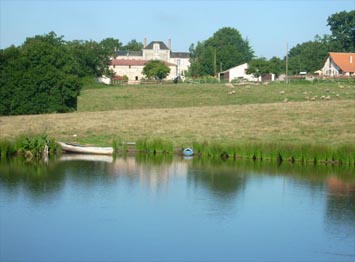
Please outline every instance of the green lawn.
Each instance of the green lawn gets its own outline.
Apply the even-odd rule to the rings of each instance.
[[[214,145],[204,150],[226,150],[233,151],[237,147],[246,152],[275,152],[280,150],[289,156],[295,152],[300,156],[306,151],[315,152],[328,160],[335,155],[345,155],[349,158],[355,158],[355,83],[348,81],[334,82],[330,81],[318,83],[301,82],[288,84],[280,83],[252,85],[253,84],[228,87],[223,84],[178,84],[119,86],[88,85],[82,90],[78,103],[78,111],[74,113],[0,117],[0,140],[14,139],[22,135],[46,134],[53,139],[76,143],[100,145],[112,145],[113,141],[125,141],[142,142],[146,139],[168,144],[174,147],[187,146],[204,147],[205,144]]]
[[[290,102],[301,102],[309,100],[316,96],[315,100],[323,100],[320,98],[329,96],[331,100],[344,100],[355,99],[355,82],[330,82],[314,83],[306,82],[288,84],[280,83],[275,83],[268,85],[261,84],[257,85],[251,84],[231,87],[227,87],[223,84],[186,84],[146,85],[124,86],[103,86],[100,88],[85,88],[78,99],[78,112],[97,111],[107,111],[129,109],[166,108],[197,107],[208,106],[238,105],[282,102],[286,100]]]

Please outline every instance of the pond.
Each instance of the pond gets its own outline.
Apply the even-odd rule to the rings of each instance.
[[[26,163],[19,159],[0,163],[0,261],[237,261],[355,261],[355,168],[350,166],[331,166],[293,165],[285,163],[279,166],[270,163],[227,160],[185,159],[175,157],[133,156],[119,158],[72,155],[65,155],[46,164]]]

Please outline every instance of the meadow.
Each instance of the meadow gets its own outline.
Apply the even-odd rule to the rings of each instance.
[[[174,147],[194,146],[198,148],[208,144],[225,151],[236,152],[236,148],[253,148],[254,156],[256,151],[260,152],[258,157],[262,157],[261,148],[274,155],[280,148],[296,151],[314,150],[331,152],[327,159],[335,152],[344,151],[351,155],[355,155],[355,80],[311,82],[301,81],[292,83],[252,84],[193,84],[189,83],[124,86],[87,85],[81,92],[78,102],[78,111],[73,113],[0,117],[0,139],[14,139],[20,135],[45,134],[55,139],[74,143],[104,145],[111,145],[115,141],[130,141],[135,142],[151,140],[167,141]]]

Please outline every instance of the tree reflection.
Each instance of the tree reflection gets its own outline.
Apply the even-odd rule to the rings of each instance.
[[[194,159],[193,166],[189,170],[189,177],[188,175],[189,182],[192,182],[197,185],[202,185],[212,192],[216,197],[222,200],[233,199],[240,189],[244,188],[246,179],[240,171],[232,162],[222,161],[214,162],[216,161],[208,161],[201,159]]]
[[[57,171],[55,171],[54,167],[51,163],[47,164],[43,162],[27,162],[20,158],[15,158],[8,162],[3,161],[0,165],[0,182],[1,188],[15,194],[21,189],[28,193],[33,198],[39,200],[43,198],[49,198],[62,188],[65,179],[62,175],[57,175]]]
[[[329,226],[336,224],[338,225],[349,226],[353,231],[355,228],[355,182],[347,181],[346,182],[346,178],[341,179],[340,177],[335,176],[331,176],[327,178],[326,183],[328,189],[327,202],[327,210],[326,212],[327,222]]]
[[[132,187],[136,187],[137,182],[150,190],[167,189],[171,177],[176,176],[186,177],[188,183],[192,184],[210,193],[213,198],[220,203],[235,200],[238,194],[243,191],[251,174],[256,175],[286,176],[290,177],[289,181],[294,181],[308,188],[313,192],[324,191],[327,185],[329,191],[327,216],[331,219],[346,219],[341,216],[346,216],[348,221],[355,221],[355,206],[354,191],[355,179],[353,167],[345,167],[301,165],[292,165],[285,162],[280,166],[267,162],[255,162],[213,159],[201,159],[195,157],[191,160],[175,159],[170,155],[138,155],[129,157],[113,159],[113,158],[98,159],[91,156],[91,159],[81,158],[77,156],[68,156],[60,161],[51,160],[48,164],[34,162],[28,163],[20,159],[15,158],[8,162],[1,161],[0,166],[0,185],[3,190],[16,193],[22,188],[33,197],[39,199],[48,197],[63,189],[67,180],[84,187],[94,187],[99,184],[104,186],[112,184],[112,180],[122,179]],[[349,210],[345,213],[334,211],[338,208]],[[334,178],[327,179],[332,176],[337,178],[336,183]],[[344,183],[342,187],[340,182]]]

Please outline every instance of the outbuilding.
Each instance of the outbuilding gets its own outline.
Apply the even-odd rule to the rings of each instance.
[[[243,80],[252,81],[256,82],[260,80],[252,74],[247,74],[248,64],[246,63],[240,65],[229,69],[222,72],[218,73],[218,77],[219,81],[231,82],[234,80]]]
[[[355,74],[355,54],[353,53],[343,53],[329,52],[321,70],[323,76],[335,77],[338,76],[354,76]]]

